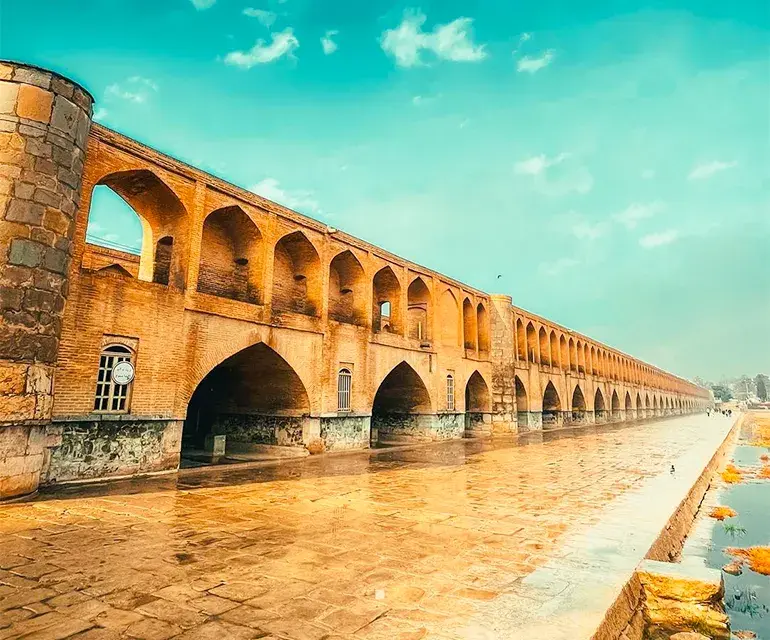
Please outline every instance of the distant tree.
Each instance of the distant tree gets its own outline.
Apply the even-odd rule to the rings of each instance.
[[[708,382],[702,378],[698,376],[697,376],[692,380],[695,384],[704,388],[708,388],[713,385]]]
[[[712,388],[715,398],[723,402],[727,402],[733,397],[732,393],[728,387],[724,385],[713,385]]]
[[[758,374],[756,377],[756,385],[757,395],[762,401],[766,401],[768,397],[767,387],[764,374]]]

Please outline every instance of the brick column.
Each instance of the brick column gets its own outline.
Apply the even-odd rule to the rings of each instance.
[[[62,315],[68,291],[67,278],[87,140],[91,122],[92,98],[88,93],[70,81],[55,74],[22,64],[1,62],[0,71],[0,500],[35,492],[44,462],[46,427],[50,422],[53,396],[53,371],[58,352]]]

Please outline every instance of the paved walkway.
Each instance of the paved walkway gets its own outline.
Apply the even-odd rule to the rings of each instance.
[[[605,519],[608,505],[652,483],[707,436],[716,442],[725,430],[724,420],[695,415],[628,427],[606,427],[524,436],[517,442],[460,441],[408,450],[309,459],[261,469],[219,471],[80,488],[52,494],[32,503],[0,506],[0,638],[288,638],[294,640],[493,639],[502,638],[486,622],[492,609],[509,621],[517,610],[532,608],[522,579],[563,555],[562,545]]]

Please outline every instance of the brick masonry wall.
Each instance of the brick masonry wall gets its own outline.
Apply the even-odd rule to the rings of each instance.
[[[57,358],[61,333],[61,319],[68,293],[67,278],[87,142],[91,121],[92,98],[82,89],[66,79],[36,68],[13,63],[0,63],[0,314],[0,499],[34,491],[37,487],[45,449],[45,425],[51,416],[53,367]]]

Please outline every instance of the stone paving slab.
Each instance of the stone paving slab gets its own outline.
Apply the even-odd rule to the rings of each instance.
[[[689,416],[636,425],[596,427],[552,434],[531,434],[512,441],[458,441],[409,450],[303,460],[272,467],[142,480],[65,490],[30,503],[0,507],[0,638],[280,638],[292,640],[471,639],[583,637],[554,635],[558,616],[576,606],[582,613],[578,621],[588,630],[601,604],[595,585],[606,599],[647,550],[654,521],[673,510],[675,496],[725,437],[730,425],[720,418]],[[534,636],[523,631],[524,624],[546,623]]]

